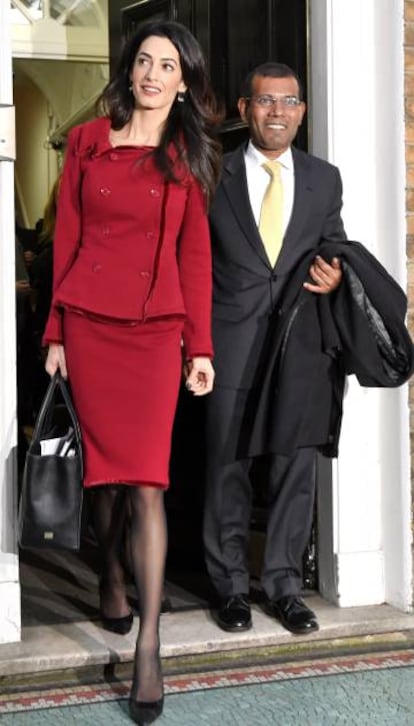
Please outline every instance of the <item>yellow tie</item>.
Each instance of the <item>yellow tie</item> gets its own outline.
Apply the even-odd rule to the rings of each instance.
[[[279,254],[282,244],[283,237],[282,232],[283,188],[281,180],[280,167],[280,162],[276,161],[268,161],[261,166],[268,172],[271,178],[265,192],[261,208],[259,226],[259,231],[263,241],[270,263],[274,266]]]

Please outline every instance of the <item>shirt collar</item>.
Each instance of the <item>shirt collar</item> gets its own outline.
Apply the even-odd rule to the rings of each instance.
[[[254,146],[250,138],[245,154],[245,159],[250,168],[255,168],[262,165],[265,162],[270,160]],[[280,155],[277,159],[285,169],[293,172],[293,158],[291,149],[290,147]]]

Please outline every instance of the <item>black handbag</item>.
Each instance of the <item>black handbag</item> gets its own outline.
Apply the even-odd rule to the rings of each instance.
[[[83,463],[81,433],[77,418],[66,383],[58,370],[51,379],[36,421],[32,440],[27,451],[23,475],[19,511],[19,543],[22,548],[53,548],[75,550],[80,548],[80,539],[83,493]],[[59,390],[63,401],[63,405],[56,402]],[[62,409],[65,416],[62,422]]]

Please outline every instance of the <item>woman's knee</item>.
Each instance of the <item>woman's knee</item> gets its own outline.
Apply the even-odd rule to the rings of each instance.
[[[147,512],[155,511],[163,507],[164,499],[163,495],[164,493],[162,487],[142,484],[137,486],[129,487],[128,493],[132,512],[139,515],[144,514]]]

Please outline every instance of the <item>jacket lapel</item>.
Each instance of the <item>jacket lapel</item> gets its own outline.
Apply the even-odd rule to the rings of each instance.
[[[269,269],[271,267],[260,235],[257,227],[251,207],[248,191],[245,164],[244,159],[245,147],[244,145],[237,148],[228,158],[225,162],[223,169],[222,186],[228,199],[230,205],[235,216],[246,239]]]
[[[307,155],[292,147],[295,176],[294,199],[290,220],[284,237],[283,246],[275,267],[276,271],[284,275],[304,252],[300,245],[302,230],[306,226],[311,206],[313,181],[311,165]],[[244,161],[245,145],[242,145],[229,155],[224,164],[223,169],[222,185],[233,212],[247,241],[258,255],[267,268],[272,269],[252,212],[248,192],[245,163]]]

